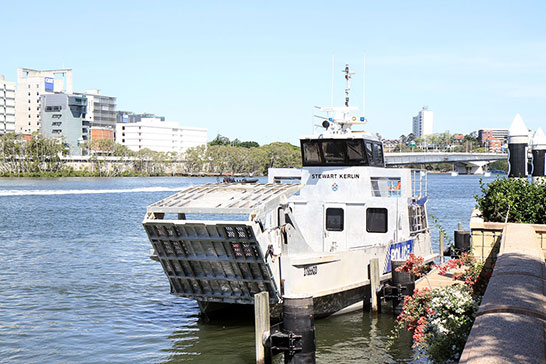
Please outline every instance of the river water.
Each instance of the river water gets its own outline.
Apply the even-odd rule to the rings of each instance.
[[[116,178],[0,179],[0,363],[178,363],[188,361],[195,363],[254,363],[254,329],[252,321],[232,318],[220,322],[204,323],[199,320],[197,306],[194,301],[170,295],[168,282],[159,264],[147,258],[151,246],[141,225],[146,206],[187,186],[216,181],[209,178]],[[403,337],[387,347],[387,337],[394,326],[392,314],[375,316],[362,312],[321,319],[316,322],[317,360],[322,363],[419,363],[427,361],[414,359],[409,336]],[[479,192],[479,176],[429,175],[429,211],[451,235],[460,220],[467,229],[475,194]],[[432,233],[436,245],[438,238],[438,228]]]

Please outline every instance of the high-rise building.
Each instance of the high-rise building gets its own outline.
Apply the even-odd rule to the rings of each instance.
[[[85,121],[88,121],[91,127],[108,128],[115,130],[116,120],[116,97],[103,95],[99,89],[91,89],[81,93],[76,93],[77,95],[81,95],[86,97],[88,101],[87,113],[85,117]]]
[[[87,105],[87,100],[85,96],[60,93],[54,94],[46,94],[41,96],[41,132],[43,136],[50,138],[60,138],[69,148],[70,155],[81,155],[81,144],[88,140],[89,130],[88,123],[84,121]]]
[[[15,132],[15,95],[16,89],[15,82],[6,81],[4,76],[0,74],[0,136],[11,132]]]
[[[433,133],[433,111],[428,110],[428,106],[423,106],[422,110],[420,110],[417,116],[413,117],[413,133],[415,137],[423,137],[429,135]]]
[[[158,118],[143,118],[140,122],[130,123],[118,123],[116,126],[116,142],[126,146],[130,149],[136,151],[146,148],[160,152],[182,152],[189,148],[205,144],[207,143],[208,132],[207,129],[190,127],[183,127],[175,122],[165,122]]]
[[[71,94],[73,86],[72,69],[46,70],[37,70],[22,68],[17,68],[17,75],[15,126],[16,132],[29,134],[40,130],[41,102],[40,95],[47,94],[59,93],[61,92]]]

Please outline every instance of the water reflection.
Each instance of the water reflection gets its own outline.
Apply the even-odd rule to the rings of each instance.
[[[363,311],[316,320],[317,358],[318,363],[426,363],[426,360],[413,360],[414,353],[411,347],[411,336],[403,335],[390,344],[388,339],[394,326],[394,316],[389,312],[376,315]],[[194,329],[188,329],[187,325],[182,326],[175,330],[168,338],[173,346],[168,350],[169,356],[164,363],[172,364],[190,361],[197,363],[255,363],[254,350],[254,326],[252,317],[229,317],[206,323],[202,320],[197,321]],[[282,354],[274,357],[274,363],[278,364],[283,363]]]

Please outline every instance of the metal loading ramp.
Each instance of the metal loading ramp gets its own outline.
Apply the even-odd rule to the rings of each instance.
[[[207,225],[190,221],[183,223],[149,222],[144,225],[158,258],[169,280],[173,294],[202,301],[253,304],[253,294],[268,290],[272,302],[278,302],[278,293],[270,269],[266,263],[250,223],[216,224]]]
[[[278,285],[274,283],[272,271],[264,258],[264,253],[258,241],[261,230],[258,223],[254,221],[238,221],[164,220],[165,214],[176,213],[180,216],[187,213],[218,214],[218,220],[221,220],[221,214],[252,215],[259,216],[277,206],[302,187],[298,185],[268,184],[249,185],[241,184],[210,184],[189,188],[174,195],[149,206],[143,224],[154,249],[156,256],[169,280],[172,294],[207,302],[236,303],[252,304],[256,293],[268,291],[271,303],[279,303]]]
[[[273,184],[207,184],[188,188],[167,198],[148,206],[147,213],[197,213],[220,214],[258,214],[266,212],[280,203],[286,202],[284,200],[298,191],[303,185],[280,184],[277,183]]]

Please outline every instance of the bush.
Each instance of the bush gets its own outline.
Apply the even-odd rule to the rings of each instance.
[[[506,218],[508,222],[526,223],[535,224],[546,224],[546,184],[536,183],[529,183],[528,179],[510,178],[497,178],[496,180],[486,185],[480,179],[481,192],[481,196],[474,196],[477,203],[477,208],[481,211],[484,221],[493,222],[505,222]]]

